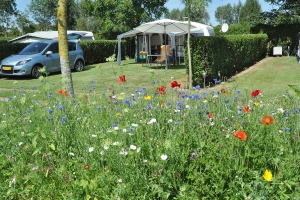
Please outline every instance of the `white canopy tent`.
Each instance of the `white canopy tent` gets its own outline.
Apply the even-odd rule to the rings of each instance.
[[[187,22],[171,20],[167,19],[163,19],[144,24],[130,31],[126,32],[122,34],[117,36],[118,42],[118,50],[117,61],[119,66],[121,63],[121,40],[122,38],[131,37],[135,36],[139,34],[143,34],[144,36],[148,35],[149,37],[149,41],[147,41],[147,49],[152,49],[148,47],[151,43],[150,42],[150,36],[155,33],[163,34],[165,33],[169,35],[171,39],[171,49],[175,49],[176,47],[176,37],[182,35],[187,34],[188,28],[188,24]],[[191,34],[195,36],[195,37],[202,36],[214,36],[215,34],[213,28],[213,27],[203,24],[195,22],[191,22]],[[163,25],[167,23],[170,25]],[[147,25],[151,24],[150,25],[152,26],[145,26]],[[170,24],[173,23],[175,24]]]

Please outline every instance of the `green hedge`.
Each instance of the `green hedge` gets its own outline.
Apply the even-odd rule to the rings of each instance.
[[[117,54],[117,40],[97,40],[93,41],[80,41],[80,46],[82,47],[86,64],[93,64],[98,63],[105,62],[108,57],[114,54]]]
[[[15,54],[19,53],[22,49],[28,45],[29,44],[21,43],[0,43],[0,50],[1,48],[0,55],[0,61],[5,58],[13,54]]]
[[[107,58],[115,54],[117,55],[118,50],[117,47],[117,40],[96,40],[94,41],[80,41],[80,44],[83,50],[86,63],[87,64],[93,64],[98,63],[105,62]],[[15,54],[21,51],[24,47],[28,45],[29,44],[23,43],[7,43],[3,42],[2,44],[0,41],[0,60],[4,59],[10,55]],[[121,42],[122,54],[122,59],[124,59],[126,55],[129,55],[129,46],[128,48],[129,43],[125,40]]]
[[[0,44],[2,44],[9,43],[7,42],[15,37],[0,37]]]
[[[283,50],[283,55],[287,55],[291,54],[295,47],[299,39],[300,28],[300,24],[298,23],[294,23],[292,24],[280,24],[276,26],[269,25],[263,24],[259,24],[254,27],[251,28],[251,33],[264,33],[268,35],[270,41],[268,54],[273,56],[273,51],[272,51],[274,46],[282,46]],[[290,47],[289,51],[288,47]]]
[[[249,34],[247,35],[230,35],[222,37],[202,37],[192,38],[190,43],[191,45],[192,70],[193,74],[193,85],[203,84],[203,80],[202,73],[207,71],[207,80],[211,82],[213,78],[221,79],[223,76],[228,78],[240,72],[249,67],[260,60],[266,56],[268,40],[268,36],[264,34],[259,34],[253,35]],[[188,59],[185,63],[188,72]],[[189,58],[186,54],[184,58]],[[187,51],[184,52],[187,54]]]

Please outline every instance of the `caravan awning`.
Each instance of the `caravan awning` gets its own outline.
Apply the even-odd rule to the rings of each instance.
[[[136,35],[141,32],[136,30],[132,30],[127,32],[126,32],[117,36],[118,43],[118,47],[117,62],[119,66],[121,63],[121,39],[124,38],[136,36]]]

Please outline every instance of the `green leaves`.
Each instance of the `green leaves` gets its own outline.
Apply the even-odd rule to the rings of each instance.
[[[300,90],[299,86],[293,85],[288,85],[299,97],[300,95]]]

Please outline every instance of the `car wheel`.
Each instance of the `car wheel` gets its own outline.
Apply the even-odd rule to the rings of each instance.
[[[35,65],[32,67],[31,76],[33,78],[39,78],[41,74],[39,71],[41,68],[41,66],[39,65]]]
[[[83,71],[84,67],[84,64],[82,60],[77,60],[79,61],[76,61],[74,68],[74,69],[76,72],[80,72]]]

